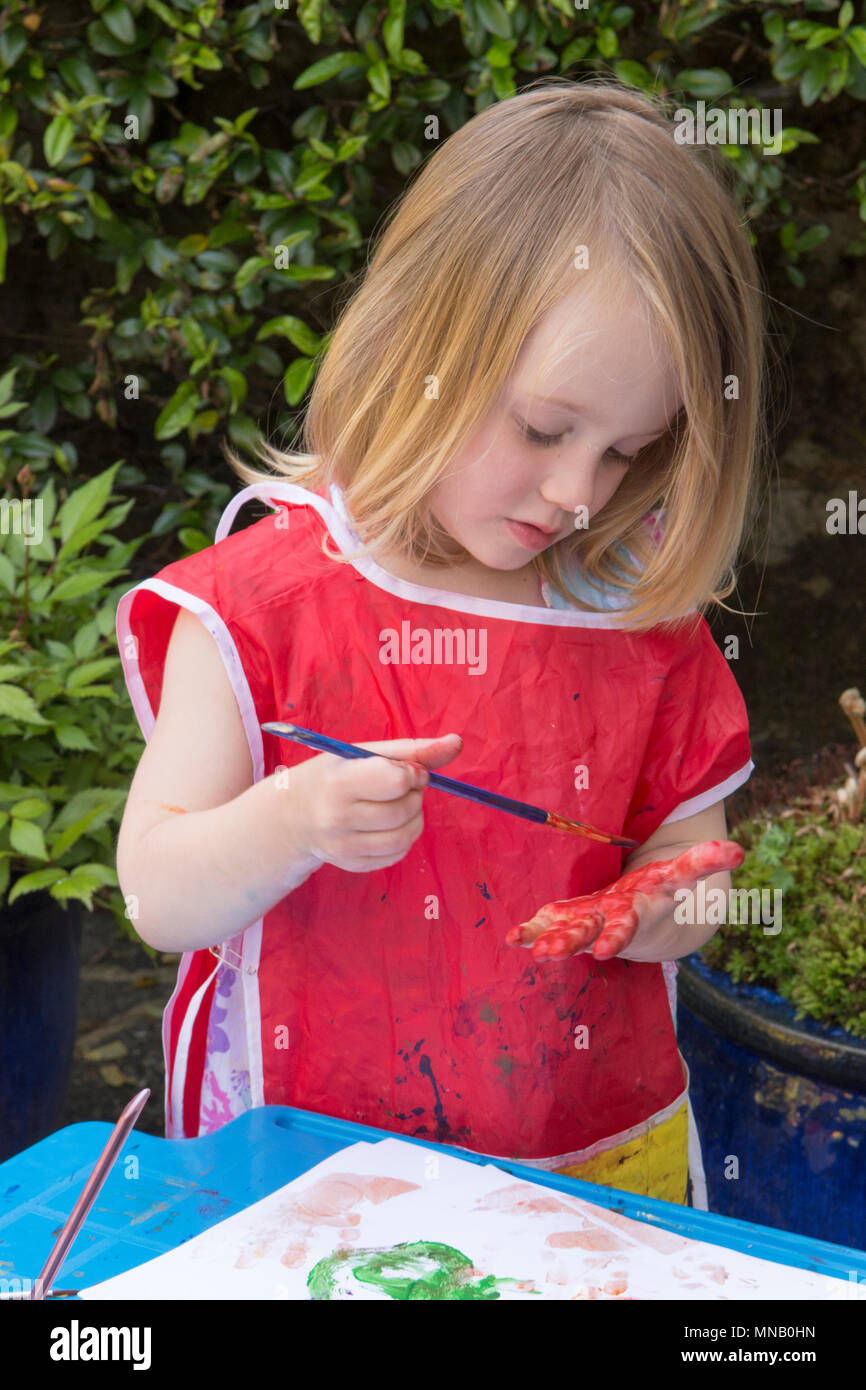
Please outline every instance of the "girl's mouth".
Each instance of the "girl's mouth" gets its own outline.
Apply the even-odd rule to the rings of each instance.
[[[511,533],[519,543],[528,549],[539,551],[550,545],[557,535],[557,531],[547,532],[532,524],[506,519],[506,523]]]

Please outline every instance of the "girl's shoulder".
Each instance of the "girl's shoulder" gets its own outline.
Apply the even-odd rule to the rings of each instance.
[[[251,610],[290,601],[301,591],[308,597],[312,588],[340,569],[327,563],[321,549],[325,524],[308,491],[294,488],[296,495],[289,497],[274,491],[273,507],[234,531],[243,502],[264,500],[261,493],[257,498],[236,496],[222,514],[214,543],[199,551],[170,562],[146,583],[169,599],[175,590],[195,595],[217,610],[225,621],[239,621]]]

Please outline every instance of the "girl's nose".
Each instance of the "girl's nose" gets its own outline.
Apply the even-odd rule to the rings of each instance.
[[[585,448],[576,456],[574,451],[551,468],[540,487],[540,494],[550,506],[559,508],[562,512],[573,516],[578,508],[584,506],[591,512],[602,455],[596,450]]]

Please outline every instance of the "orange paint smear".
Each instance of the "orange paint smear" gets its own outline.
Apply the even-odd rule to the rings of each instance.
[[[165,803],[150,801],[149,804],[153,804],[174,813],[187,813],[187,808],[172,805]]]

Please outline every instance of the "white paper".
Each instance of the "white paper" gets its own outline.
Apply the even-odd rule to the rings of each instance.
[[[162,1256],[81,1292],[82,1299],[307,1299],[321,1297],[389,1300],[393,1298],[586,1299],[837,1299],[864,1296],[864,1287],[687,1238],[536,1184],[520,1181],[493,1165],[479,1165],[396,1139],[347,1147],[272,1194]],[[416,1249],[392,1253],[395,1246],[408,1244]]]

